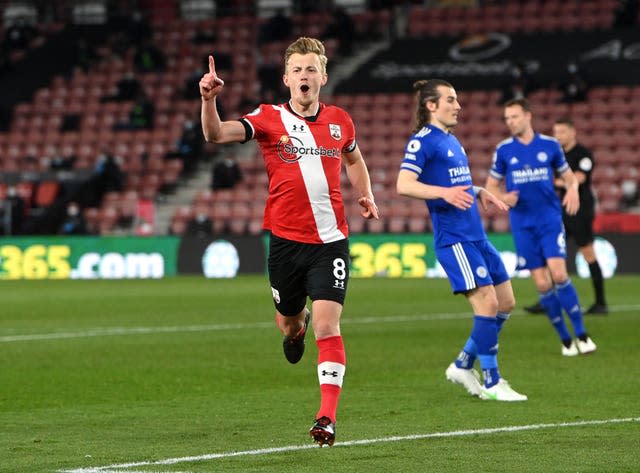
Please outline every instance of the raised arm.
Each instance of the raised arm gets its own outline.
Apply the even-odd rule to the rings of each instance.
[[[209,55],[209,72],[205,74],[200,81],[199,86],[202,101],[201,112],[201,118],[203,133],[206,141],[211,142],[220,143],[241,142],[245,140],[245,130],[243,125],[238,121],[221,121],[216,104],[216,98],[224,86],[224,81],[216,75],[214,57]]]

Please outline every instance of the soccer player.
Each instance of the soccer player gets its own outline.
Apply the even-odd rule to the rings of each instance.
[[[526,401],[528,396],[516,392],[500,374],[497,361],[498,335],[515,304],[511,282],[499,254],[487,238],[478,209],[478,199],[485,209],[491,203],[506,212],[507,206],[486,190],[473,187],[467,156],[461,144],[451,132],[456,125],[461,108],[454,87],[443,79],[419,80],[413,86],[417,104],[415,129],[407,144],[397,180],[397,190],[399,194],[426,201],[433,223],[436,256],[447,274],[454,294],[464,294],[474,312],[471,334],[458,357],[445,371],[446,378],[465,387],[468,392],[485,400],[508,401]],[[478,358],[485,383],[480,383],[480,375],[472,368]]]
[[[577,293],[568,275],[566,264],[566,242],[562,219],[562,206],[568,215],[574,216],[579,209],[578,181],[566,160],[557,139],[534,132],[532,125],[532,114],[530,104],[526,99],[515,99],[504,103],[504,120],[512,135],[497,145],[492,166],[487,180],[486,189],[500,197],[510,208],[510,222],[518,259],[518,268],[529,270],[540,297],[540,302],[562,342],[561,353],[566,356],[591,353],[596,350],[596,346],[587,333]],[[566,190],[561,204],[554,187],[554,172],[561,176]],[[576,339],[572,339],[564,320],[563,308],[571,321]],[[504,179],[506,193],[501,188]]]
[[[283,346],[286,359],[291,363],[298,363],[304,352],[304,339],[311,314],[306,307],[308,296],[312,302],[312,324],[319,352],[317,368],[321,395],[321,404],[310,432],[311,437],[321,446],[333,444],[335,439],[336,410],[345,372],[346,356],[340,329],[340,321],[349,275],[348,230],[340,186],[341,166],[345,165],[347,176],[360,195],[358,201],[364,218],[378,218],[378,210],[373,197],[368,170],[355,139],[355,130],[351,118],[344,110],[319,102],[319,92],[327,81],[325,48],[318,39],[302,37],[289,45],[284,55],[284,83],[290,90],[290,101],[280,104],[263,104],[238,120],[220,121],[215,99],[224,87],[224,81],[216,75],[214,58],[209,56],[209,70],[200,81],[202,127],[206,140],[218,143],[245,142],[255,138],[260,146],[269,180],[269,191],[264,214],[264,228],[270,231],[268,267],[271,290],[276,310],[276,323],[284,335]]]
[[[595,199],[591,186],[591,175],[594,165],[594,158],[592,152],[577,141],[577,135],[575,126],[571,118],[563,117],[556,120],[553,126],[553,134],[562,147],[566,158],[579,183],[579,191],[580,206],[576,215],[570,215],[563,211],[563,222],[567,236],[574,239],[580,252],[588,265],[595,294],[595,301],[585,313],[596,315],[605,315],[609,312],[605,297],[603,275],[594,250],[593,222],[595,215]],[[556,178],[555,183],[556,187],[560,189],[561,195],[564,195],[564,181],[560,178]],[[526,308],[530,312],[545,312],[538,304]]]

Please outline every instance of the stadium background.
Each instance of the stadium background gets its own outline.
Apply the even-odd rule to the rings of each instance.
[[[259,152],[254,146],[195,146],[180,140],[187,129],[199,133],[197,84],[205,57],[213,52],[226,85],[221,101],[227,120],[250,111],[260,100],[280,96],[287,91],[266,84],[279,75],[282,50],[295,36],[304,35],[323,37],[330,57],[330,80],[322,99],[342,106],[351,113],[384,218],[378,222],[361,220],[352,190],[345,184],[345,200],[354,246],[368,249],[354,260],[354,274],[418,276],[421,271],[405,259],[416,243],[425,275],[438,274],[429,246],[431,226],[422,203],[399,198],[393,190],[400,156],[412,122],[411,82],[419,78],[439,76],[450,80],[457,86],[464,113],[456,132],[468,152],[476,184],[484,183],[494,147],[506,134],[499,101],[514,82],[525,77],[526,95],[534,105],[535,129],[549,134],[552,120],[567,113],[575,120],[582,142],[594,150],[597,163],[592,180],[599,200],[596,230],[617,252],[616,272],[640,272],[633,248],[640,230],[637,190],[640,179],[640,114],[640,34],[636,2],[611,0],[458,2],[382,1],[210,1],[204,0],[70,1],[2,1],[2,59],[0,69],[0,196],[3,202],[0,279],[94,277],[110,273],[139,277],[204,272],[205,257],[230,258],[240,272],[264,272],[264,237],[260,229],[267,182]],[[127,126],[134,99],[104,100],[131,71],[154,108],[152,123],[144,127]],[[211,190],[212,166],[230,155],[238,163],[244,178],[231,189]],[[504,252],[512,251],[507,216],[490,211],[482,215],[486,229]],[[561,97],[568,62],[575,62],[588,87],[582,100],[568,102]],[[78,202],[88,235],[71,237],[62,230],[70,201]],[[188,223],[201,213],[209,216],[210,234],[193,237]],[[103,169],[106,155],[112,155],[121,173],[114,184]],[[83,272],[76,265],[80,261],[94,261],[94,270]],[[121,270],[129,260],[145,269]],[[575,271],[575,248],[570,248],[570,270]],[[158,254],[162,254],[163,272],[154,267]],[[218,242],[231,242],[232,252]],[[95,254],[114,256],[106,262]],[[368,261],[360,272],[357,261]]]

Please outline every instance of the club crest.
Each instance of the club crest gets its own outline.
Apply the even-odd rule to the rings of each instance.
[[[340,140],[341,138],[341,129],[340,125],[336,124],[329,124],[330,136],[336,140]]]

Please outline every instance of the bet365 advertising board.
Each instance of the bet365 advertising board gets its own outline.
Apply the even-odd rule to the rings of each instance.
[[[61,279],[137,279],[160,278],[182,274],[201,275],[208,278],[232,278],[240,274],[265,274],[268,237],[250,236],[221,236],[202,239],[169,236],[155,237],[66,237],[56,236],[44,237],[0,238],[0,280]],[[446,277],[436,259],[431,234],[364,234],[350,236],[351,276],[358,278],[381,277],[395,278],[408,277],[418,278]],[[640,252],[635,251],[640,236],[632,234],[606,234],[596,239],[595,250],[606,278],[619,273],[640,273]],[[510,274],[514,277],[527,277],[529,272],[516,270],[517,257],[510,234],[493,234],[489,237],[500,253]],[[589,277],[588,267],[570,241],[568,249],[568,269],[582,277]]]

